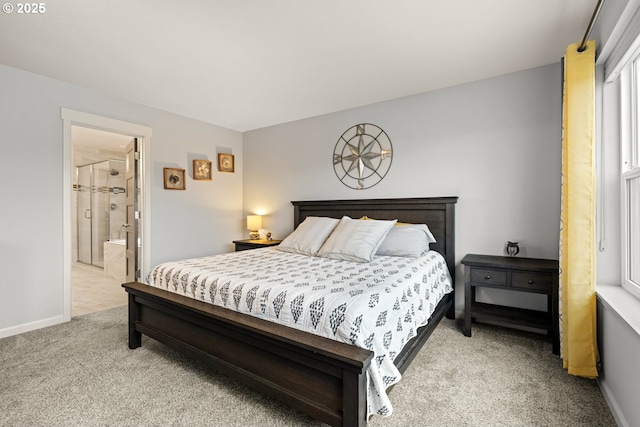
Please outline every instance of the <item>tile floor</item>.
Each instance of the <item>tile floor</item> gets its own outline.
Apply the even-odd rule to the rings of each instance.
[[[103,310],[127,304],[127,294],[118,281],[107,277],[102,269],[97,268],[78,263],[73,263],[71,268],[72,276],[72,317]]]

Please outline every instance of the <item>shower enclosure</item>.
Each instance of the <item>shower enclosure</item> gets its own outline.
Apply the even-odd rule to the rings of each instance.
[[[111,239],[124,238],[124,234],[120,235],[122,226],[125,222],[125,162],[120,160],[108,160],[100,162],[77,167],[76,172],[77,183],[75,188],[77,196],[76,233],[76,254],[78,262],[102,268],[104,267],[104,256],[103,243]]]

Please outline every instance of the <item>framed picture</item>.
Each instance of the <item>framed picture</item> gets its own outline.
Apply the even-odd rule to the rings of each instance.
[[[177,168],[164,168],[164,189],[181,190],[185,190],[185,170]]]
[[[205,160],[193,160],[193,176],[194,180],[212,180],[212,162]]]
[[[218,156],[218,170],[222,172],[234,172],[234,156],[231,154],[227,154],[219,153]]]

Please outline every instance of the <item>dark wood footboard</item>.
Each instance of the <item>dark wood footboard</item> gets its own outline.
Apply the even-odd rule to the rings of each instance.
[[[141,344],[141,334],[151,337],[219,371],[322,421],[334,426],[366,426],[366,370],[373,356],[370,351],[269,322],[138,283],[134,282],[122,285],[129,294],[129,348],[138,348]]]
[[[366,426],[366,370],[374,355],[371,351],[259,319],[136,282],[122,284],[129,294],[129,348],[134,349],[141,345],[141,334],[146,335],[255,389],[332,426]],[[430,321],[396,358],[396,364],[402,373],[422,346],[452,303],[451,293],[439,304]]]

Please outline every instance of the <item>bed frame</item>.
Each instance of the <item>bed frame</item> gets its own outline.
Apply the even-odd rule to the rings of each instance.
[[[366,370],[374,355],[371,351],[249,316],[136,282],[122,284],[129,295],[129,349],[140,348],[142,334],[161,342],[255,389],[332,426],[365,426],[367,422],[366,387]],[[295,227],[308,216],[326,216],[339,218],[345,215],[355,218],[365,215],[377,219],[397,219],[402,222],[426,223],[438,241],[431,247],[444,255],[454,282],[455,253],[454,210],[457,197],[428,198],[312,201],[293,202]],[[418,335],[408,343],[394,361],[401,373],[405,370],[445,314],[450,318],[454,317],[453,292],[439,303],[428,324],[418,330]]]

